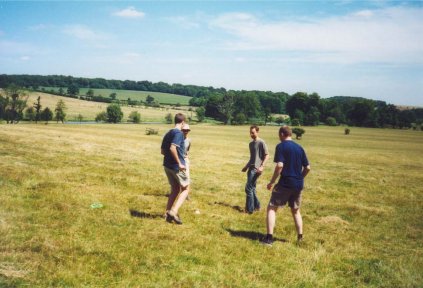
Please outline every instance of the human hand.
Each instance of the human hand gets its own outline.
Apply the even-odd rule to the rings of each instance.
[[[264,172],[264,168],[265,167],[261,166],[260,167],[256,169],[257,173],[258,174],[262,174],[263,170]]]
[[[273,183],[271,182],[270,181],[267,185],[267,189],[270,190],[272,190]]]

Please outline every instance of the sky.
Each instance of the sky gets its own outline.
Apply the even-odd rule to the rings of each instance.
[[[0,74],[70,75],[80,77],[159,82],[189,84],[239,90],[257,90],[292,93],[298,92],[317,93],[323,98],[335,96],[357,96],[399,105],[423,106],[423,1],[347,1],[130,1],[0,1]]]

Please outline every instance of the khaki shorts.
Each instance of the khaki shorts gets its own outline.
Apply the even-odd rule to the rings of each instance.
[[[165,172],[167,176],[169,184],[172,186],[177,185],[184,187],[188,186],[190,184],[190,180],[185,171],[183,170],[175,170],[164,167]]]
[[[279,187],[276,184],[272,192],[271,198],[269,202],[269,206],[278,207],[283,206],[288,202],[289,207],[296,209],[300,208],[302,195],[301,191],[299,192],[293,189],[284,187]]]

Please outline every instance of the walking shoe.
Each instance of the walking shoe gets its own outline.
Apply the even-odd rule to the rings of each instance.
[[[273,242],[274,242],[272,237],[270,237],[266,235],[260,242],[262,244],[268,246],[272,246]]]
[[[177,224],[181,225],[182,223],[181,219],[180,218],[177,214],[173,215],[172,216],[171,212],[167,212],[166,215],[166,221],[170,223],[172,223],[172,221],[176,223]]]
[[[303,240],[303,236],[301,233],[299,236],[298,234],[297,241],[297,245],[300,246],[304,243]]]

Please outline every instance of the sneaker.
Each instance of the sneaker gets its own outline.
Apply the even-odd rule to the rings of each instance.
[[[180,218],[177,214],[173,215],[172,216],[171,212],[167,212],[166,217],[166,221],[170,223],[175,222],[177,224],[181,225],[182,223],[181,219]]]
[[[267,236],[266,236],[259,242],[262,244],[268,246],[272,246],[273,242],[274,242],[273,239]]]

